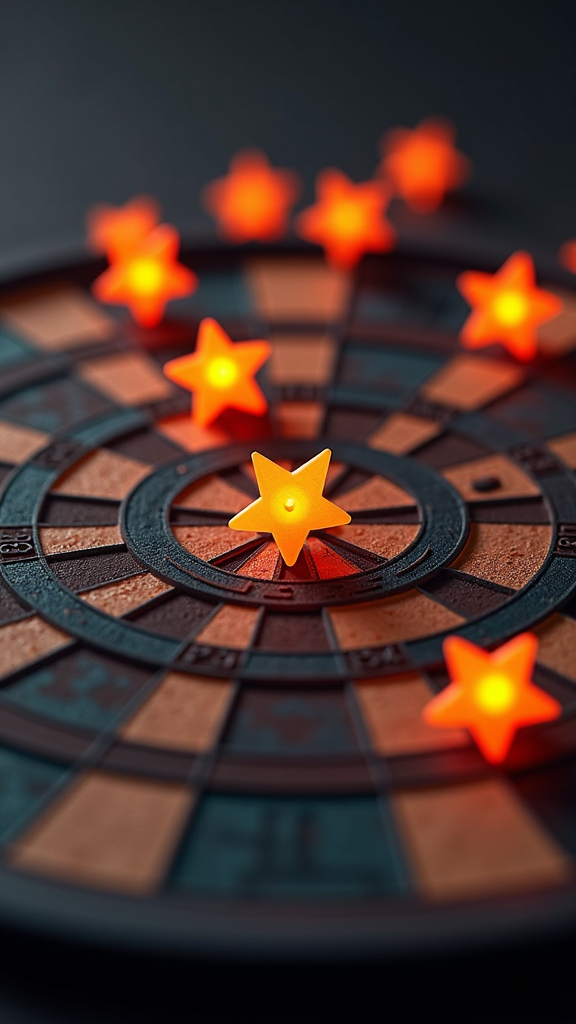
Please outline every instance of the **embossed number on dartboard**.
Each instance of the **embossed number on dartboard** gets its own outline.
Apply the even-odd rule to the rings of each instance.
[[[565,524],[559,525],[554,552],[566,556],[576,557],[576,524]]]
[[[32,530],[31,528],[23,527],[16,528],[4,528],[0,533],[0,562],[5,563],[24,560],[32,558],[36,556],[36,552]]]

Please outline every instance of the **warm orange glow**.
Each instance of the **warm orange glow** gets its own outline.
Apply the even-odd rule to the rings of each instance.
[[[473,310],[462,328],[460,339],[465,347],[475,349],[501,341],[517,359],[525,361],[534,358],[537,353],[537,326],[557,316],[562,311],[562,302],[557,296],[536,286],[534,265],[531,256],[527,252],[518,251],[511,256],[494,275],[470,270],[457,277],[457,287]]]
[[[194,398],[192,413],[193,421],[203,428],[211,423],[228,407],[258,415],[266,413],[268,403],[254,378],[255,374],[272,352],[268,341],[258,340],[233,343],[218,323],[210,317],[200,323],[195,353],[168,362],[164,367],[164,373],[177,384],[193,392]]]
[[[110,262],[127,259],[132,256],[146,238],[158,224],[160,216],[160,208],[155,199],[149,196],[138,196],[127,202],[124,206],[118,207],[102,204],[91,209],[87,216],[87,244],[94,252],[106,254]]]
[[[229,173],[207,185],[203,192],[203,202],[206,208],[217,220],[221,234],[229,241],[239,243],[252,240],[269,241],[280,239],[287,232],[289,212],[300,194],[299,178],[293,171],[272,168],[265,154],[257,150],[245,150],[236,154],[231,162]]]
[[[286,564],[290,566],[296,562],[310,531],[344,525],[350,522],[351,516],[334,503],[322,496],[332,451],[326,449],[291,473],[257,452],[251,455],[260,493],[260,497],[231,519],[228,525],[233,529],[272,533],[275,541]]]
[[[137,323],[144,327],[155,327],[161,320],[168,300],[186,296],[196,289],[199,280],[193,272],[177,261],[179,242],[178,232],[171,225],[163,224],[154,229],[127,258],[114,263],[93,282],[92,292],[99,301],[112,304],[127,305]]]
[[[562,266],[574,273],[576,273],[576,240],[570,240],[563,244],[559,253],[559,261]]]
[[[448,121],[431,118],[423,121],[414,129],[395,128],[385,134],[381,143],[382,154],[381,173],[390,182],[395,193],[402,197],[409,206],[419,213],[431,213],[440,206],[447,192],[456,189],[469,178],[472,168],[471,161],[455,148],[455,129]]]
[[[532,634],[526,633],[518,636],[492,653],[488,652],[464,639],[456,636],[450,637],[444,642],[444,654],[452,683],[424,708],[423,717],[429,725],[440,728],[453,727],[468,729],[487,760],[497,764],[505,759],[518,728],[555,719],[561,715],[561,704],[531,682],[538,644],[537,638]]]
[[[343,269],[352,269],[366,252],[384,252],[393,248],[396,236],[393,228],[384,216],[389,200],[389,190],[381,183],[372,181],[355,184],[339,170],[328,169],[318,174],[316,186],[318,201],[299,215],[296,222],[298,234],[307,240],[323,246],[329,263]]]

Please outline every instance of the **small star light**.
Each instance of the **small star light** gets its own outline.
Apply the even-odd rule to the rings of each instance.
[[[388,187],[381,182],[371,181],[355,184],[341,171],[334,169],[326,169],[319,174],[316,181],[317,203],[303,211],[296,220],[297,232],[302,238],[324,246],[327,261],[334,266],[346,270],[352,269],[366,252],[385,252],[393,248],[397,235],[384,215],[390,196]]]
[[[559,717],[562,709],[558,701],[533,684],[531,680],[538,644],[537,638],[531,632],[520,635],[491,653],[456,635],[444,640],[443,650],[452,683],[428,704],[423,711],[424,720],[431,726],[442,728],[450,727],[467,728],[486,759],[492,763],[502,762],[506,757],[517,729],[523,726],[549,721]]]
[[[204,427],[210,424],[228,407],[257,415],[263,415],[268,408],[266,400],[253,376],[268,358],[271,352],[270,343],[264,340],[255,340],[233,343],[219,324],[213,318],[205,318],[199,325],[196,351],[192,354],[168,362],[164,367],[164,373],[173,381],[194,393],[192,418],[197,425]]]
[[[260,493],[260,497],[231,519],[228,524],[231,529],[272,533],[284,561],[289,567],[295,564],[310,531],[345,525],[351,521],[350,515],[322,495],[332,451],[326,449],[291,473],[257,452],[252,453],[253,465]]]
[[[562,302],[555,294],[536,287],[534,262],[527,252],[518,251],[512,255],[495,274],[473,271],[467,271],[459,275],[456,282],[458,289],[472,308],[472,312],[464,324],[460,334],[460,340],[465,347],[473,349],[500,342],[519,360],[526,361],[534,358],[537,353],[537,328],[542,324],[556,317],[562,310]]]
[[[106,254],[110,262],[129,258],[159,223],[160,215],[160,206],[153,197],[144,195],[135,197],[122,206],[118,207],[103,204],[96,206],[89,211],[87,217],[87,246],[97,253]]]
[[[456,189],[468,179],[472,170],[471,161],[456,149],[454,144],[456,135],[454,127],[448,122],[440,119],[430,118],[423,121],[414,129],[394,128],[384,135],[381,142],[382,159],[380,170],[386,180],[390,182],[395,193],[404,199],[407,204],[418,213],[431,213],[441,205],[447,192]]]
[[[562,266],[574,273],[576,273],[576,239],[568,241],[561,246],[559,253],[559,261]]]
[[[97,300],[105,303],[127,305],[133,317],[140,326],[152,328],[162,320],[166,304],[169,300],[187,296],[196,289],[198,282],[197,276],[177,260],[179,237],[177,230],[169,224],[162,224],[149,233],[133,251],[124,258],[115,262],[93,282],[92,291]]]
[[[273,241],[281,238],[287,231],[289,213],[301,191],[298,177],[295,172],[285,169],[273,169],[265,154],[257,150],[242,150],[231,159],[229,174],[206,185],[202,195],[204,207],[216,218],[221,233],[229,242],[240,243],[252,240]]]

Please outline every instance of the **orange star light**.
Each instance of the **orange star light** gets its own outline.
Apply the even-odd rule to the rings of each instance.
[[[351,521],[350,515],[322,495],[332,451],[326,449],[291,473],[257,452],[252,453],[253,466],[261,496],[231,519],[228,525],[233,529],[272,533],[284,561],[289,566],[295,564],[310,531],[345,525]]]
[[[160,217],[160,206],[153,197],[143,195],[133,198],[123,206],[99,205],[90,210],[87,216],[87,244],[94,252],[106,254],[111,262],[130,257],[157,225]]]
[[[456,280],[458,289],[466,300],[473,308],[460,333],[460,339],[465,347],[475,349],[501,341],[517,359],[525,361],[534,358],[537,352],[537,326],[557,316],[562,308],[562,302],[557,296],[536,286],[534,265],[531,256],[527,252],[518,251],[511,256],[495,274],[472,271],[461,273]]]
[[[576,240],[570,240],[562,245],[559,252],[559,261],[562,266],[576,274]]]
[[[177,261],[179,242],[178,232],[171,225],[163,224],[154,229],[127,258],[114,263],[92,283],[93,295],[100,301],[105,303],[127,305],[137,323],[144,327],[155,327],[161,320],[167,303],[170,299],[181,298],[193,292],[198,285],[198,278],[192,271]]]
[[[518,728],[555,719],[560,716],[562,709],[560,703],[532,683],[531,678],[538,646],[537,638],[531,632],[520,635],[491,653],[458,636],[447,637],[443,646],[444,654],[452,683],[423,709],[424,720],[433,727],[463,727],[469,730],[486,759],[492,763],[499,763],[505,759]]]
[[[233,408],[260,416],[267,411],[267,402],[253,376],[268,358],[271,352],[270,343],[264,340],[253,340],[234,344],[219,324],[213,318],[205,318],[199,326],[196,350],[193,354],[170,361],[164,367],[164,373],[177,384],[193,392],[194,398],[192,417],[195,423],[203,427],[212,423],[225,408]]]
[[[383,155],[380,169],[395,191],[411,208],[420,213],[431,213],[440,206],[447,192],[457,188],[467,180],[471,173],[472,162],[455,148],[455,129],[450,123],[440,119],[430,118],[423,121],[414,129],[394,128],[383,136],[381,147]]]
[[[265,154],[257,150],[243,150],[235,155],[230,164],[229,174],[208,184],[203,191],[202,197],[205,207],[217,220],[221,234],[231,242],[239,243],[252,240],[271,241],[281,238],[287,231],[289,212],[300,194],[299,178],[293,171],[272,168]]]
[[[355,184],[342,171],[327,168],[317,176],[316,186],[318,202],[301,213],[296,221],[298,234],[305,239],[323,246],[329,263],[341,269],[351,269],[366,252],[384,252],[393,248],[396,237],[394,229],[384,216],[390,197],[388,188],[380,182],[371,181]]]

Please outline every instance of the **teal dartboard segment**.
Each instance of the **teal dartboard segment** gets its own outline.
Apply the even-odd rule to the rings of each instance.
[[[65,771],[64,767],[0,747],[0,842],[7,831],[13,828],[20,819],[24,819],[43,799],[52,786],[61,778]]]
[[[4,325],[0,324],[0,370],[7,367],[20,363],[32,358],[32,353],[28,347],[11,333]]]
[[[41,667],[4,689],[2,695],[4,701],[33,713],[71,725],[97,730],[106,728],[117,719],[128,702],[149,679],[152,673],[145,668],[86,650],[67,652],[58,659]]]
[[[337,380],[339,390],[348,390],[356,391],[360,388],[391,395],[402,394],[414,391],[444,363],[446,357],[433,353],[392,348],[382,349],[375,345],[364,345],[360,343],[346,344],[342,354]]]
[[[204,799],[172,878],[173,887],[240,896],[299,897],[317,898],[338,897],[368,898],[399,893],[402,887],[397,870],[397,855],[393,838],[385,828],[379,801],[372,797],[336,798],[332,799],[243,797],[212,795]]]

